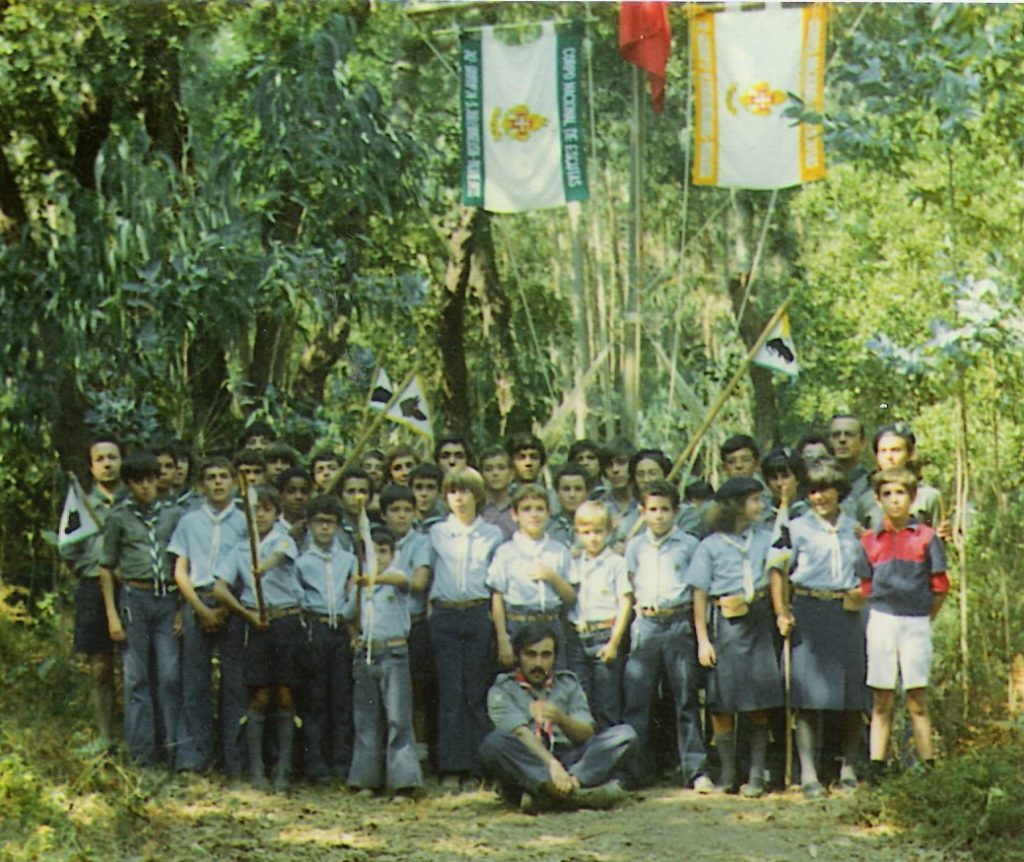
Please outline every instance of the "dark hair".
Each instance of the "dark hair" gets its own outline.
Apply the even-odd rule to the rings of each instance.
[[[396,545],[396,539],[392,531],[385,526],[375,525],[371,530],[371,541],[375,544],[387,546],[394,552]]]
[[[248,448],[244,448],[235,453],[233,457],[233,462],[235,467],[239,467],[243,465],[255,465],[265,469],[266,464],[266,460],[262,451]]]
[[[361,457],[361,463],[365,461],[367,458],[371,458],[384,462],[385,458],[384,453],[378,449],[368,449]]]
[[[273,460],[288,460],[290,468],[298,465],[300,461],[299,455],[295,449],[283,441],[275,441],[266,446],[263,451],[264,457],[266,462]]]
[[[603,472],[617,459],[630,460],[636,450],[635,445],[630,441],[624,438],[619,438],[605,444],[601,449],[599,453],[601,468]]]
[[[663,478],[667,478],[672,469],[672,462],[661,449],[649,448],[645,448],[635,452],[630,459],[628,469],[630,482],[634,490],[634,493],[638,493],[638,488],[636,480],[636,471],[640,462],[644,460],[651,460],[658,464],[663,474]]]
[[[411,470],[408,477],[410,487],[415,480],[427,479],[436,481],[439,491],[444,478],[444,471],[435,463],[425,462],[418,465]]]
[[[586,452],[590,452],[600,460],[601,451],[597,443],[587,438],[582,438],[573,442],[568,451],[566,459],[570,462],[577,462],[577,456],[581,453]]]
[[[399,458],[404,457],[412,457],[418,465],[420,458],[416,451],[411,446],[405,445],[399,445],[389,449],[385,456],[385,465],[387,473],[390,475],[393,462]]]
[[[344,511],[337,497],[325,494],[316,497],[310,500],[306,507],[306,516],[309,521],[316,515],[327,515],[335,517],[341,523],[344,517]]]
[[[489,447],[480,453],[479,458],[479,463],[482,467],[484,461],[499,457],[503,457],[510,466],[511,464],[511,458],[507,450],[503,446],[497,445]]]
[[[283,504],[279,491],[272,485],[265,482],[255,486],[255,492],[257,504],[270,504],[279,515],[283,509]]]
[[[684,499],[688,502],[702,501],[711,498],[714,493],[714,489],[711,484],[703,480],[696,480],[686,485],[684,491]]]
[[[147,451],[140,451],[131,454],[124,459],[121,466],[121,477],[123,481],[128,482],[140,481],[149,478],[158,478],[160,473],[160,467],[155,455]]]
[[[589,487],[589,476],[584,468],[577,463],[573,462],[569,462],[559,467],[555,474],[554,483],[554,487],[557,492],[560,481],[565,477],[577,477],[582,478],[586,487]]]
[[[754,456],[755,460],[760,458],[760,451],[755,441],[751,436],[743,434],[738,434],[727,438],[722,444],[720,448],[720,455],[723,460],[733,453],[743,449],[749,449]]]
[[[172,440],[162,440],[153,444],[150,450],[153,455],[157,457],[162,456],[168,456],[177,462],[177,448]]]
[[[816,460],[807,467],[805,485],[807,492],[829,488],[833,488],[838,492],[840,500],[846,499],[851,489],[851,483],[846,472],[838,462],[832,457],[823,457]]]
[[[766,480],[782,476],[787,472],[792,474],[800,484],[805,479],[805,463],[796,450],[789,447],[781,446],[773,449],[765,456],[761,463],[761,473]]]
[[[809,432],[800,437],[794,447],[797,453],[803,457],[802,453],[805,447],[809,445],[816,444],[824,446],[829,455],[834,455],[834,451],[832,443],[826,436],[816,432]]]
[[[262,421],[255,421],[245,428],[238,439],[238,449],[246,448],[248,442],[251,438],[259,436],[264,437],[270,442],[276,441],[276,433],[272,427],[267,423]]]
[[[506,444],[506,449],[510,457],[514,460],[516,453],[529,449],[535,449],[539,452],[541,465],[545,464],[547,459],[546,450],[541,440],[535,435],[529,432],[516,432],[508,437]]]
[[[371,491],[373,487],[372,481],[368,473],[361,468],[356,467],[352,467],[345,470],[336,477],[330,491],[331,494],[340,495],[343,491],[347,482],[352,479],[358,479],[366,481]]]
[[[275,478],[275,484],[279,491],[283,491],[286,485],[291,479],[298,478],[303,479],[312,487],[312,479],[309,473],[303,467],[297,466],[293,466],[285,469]]]
[[[866,437],[863,423],[860,418],[850,413],[845,413],[839,412],[832,415],[827,423],[830,430],[833,422],[838,419],[849,419],[858,423],[859,435],[862,440]]]
[[[315,453],[311,458],[309,464],[309,469],[310,473],[314,472],[317,463],[324,461],[331,461],[340,462],[340,457],[335,451],[328,449],[324,449]]]
[[[235,466],[227,457],[221,456],[211,456],[204,459],[200,464],[198,473],[201,481],[205,476],[205,472],[209,469],[214,468],[225,469],[234,479],[237,475]]]
[[[882,437],[887,435],[891,435],[899,437],[907,443],[908,456],[914,456],[916,448],[916,437],[908,424],[901,421],[895,423],[883,426],[876,430],[872,439],[872,449],[877,454],[878,446]]]
[[[440,460],[440,452],[443,447],[453,444],[461,445],[465,453],[467,464],[472,464],[472,452],[467,438],[459,434],[448,433],[443,435],[436,441],[433,452],[433,455],[435,463]]]
[[[916,493],[919,481],[913,471],[907,468],[892,468],[884,470],[875,470],[870,477],[870,485],[877,495],[883,484],[898,484],[904,487],[912,499]]]
[[[391,505],[397,502],[406,502],[410,504],[415,508],[415,497],[412,491],[408,486],[395,484],[387,484],[382,488],[379,498],[379,506],[381,515],[385,515]]]
[[[559,636],[555,627],[545,622],[530,622],[517,630],[513,636],[512,641],[513,652],[517,657],[526,647],[539,642],[550,637],[554,642],[556,653],[559,643]]]
[[[670,500],[673,510],[678,510],[680,502],[680,497],[678,489],[672,482],[666,479],[656,479],[648,484],[642,494],[640,501],[642,505],[646,505],[647,499],[652,496],[663,497]]]
[[[548,492],[544,487],[536,483],[526,483],[517,487],[512,497],[511,504],[513,511],[517,511],[521,503],[529,499],[542,499],[549,513],[551,509],[551,504]]]
[[[124,447],[120,439],[112,434],[100,432],[91,437],[86,448],[86,453],[89,457],[91,463],[91,451],[94,446],[104,443],[115,445],[118,449],[120,454],[124,454]]]

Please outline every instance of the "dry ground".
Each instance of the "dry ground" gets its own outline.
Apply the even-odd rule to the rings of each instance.
[[[646,792],[612,812],[584,811],[533,816],[505,809],[489,790],[447,796],[435,788],[421,801],[356,798],[342,789],[297,787],[290,796],[265,794],[248,789],[228,789],[213,779],[189,778],[170,783],[140,811],[135,834],[117,842],[132,851],[125,859],[167,862],[205,860],[395,860],[421,862],[543,860],[547,862],[642,862],[665,859],[785,862],[810,859],[825,862],[947,862],[948,854],[915,847],[892,828],[856,826],[856,799],[834,797],[822,802],[807,802],[797,793],[749,801],[733,797],[697,797],[692,791],[664,788]]]

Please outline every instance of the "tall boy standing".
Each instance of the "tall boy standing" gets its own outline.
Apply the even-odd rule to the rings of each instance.
[[[927,705],[927,688],[932,655],[931,624],[943,604],[949,589],[944,546],[932,528],[911,518],[911,509],[917,489],[917,479],[909,469],[877,470],[871,481],[885,516],[882,528],[865,532],[861,537],[862,553],[856,570],[870,603],[867,631],[867,685],[874,690],[871,722],[869,778],[877,780],[884,770],[891,730],[897,678],[902,679],[917,755],[927,765],[935,760]]]

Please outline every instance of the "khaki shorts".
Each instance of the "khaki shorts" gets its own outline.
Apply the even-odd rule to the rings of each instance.
[[[932,657],[931,622],[927,616],[921,617],[896,616],[873,609],[869,612],[867,628],[867,686],[877,689],[896,690],[898,676],[901,681],[903,691],[927,687]]]

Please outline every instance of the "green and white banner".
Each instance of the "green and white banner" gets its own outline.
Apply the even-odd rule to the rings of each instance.
[[[526,44],[508,45],[498,40],[491,26],[461,38],[462,103],[462,202],[494,212],[517,212],[556,206],[588,199],[584,142],[584,97],[581,81],[582,37],[577,25],[556,29],[552,22],[544,22],[540,38]]]

